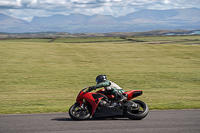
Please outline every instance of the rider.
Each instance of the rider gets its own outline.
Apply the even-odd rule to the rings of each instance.
[[[116,99],[118,99],[119,102],[122,102],[127,99],[126,97],[121,94],[125,92],[125,91],[115,83],[111,81],[107,80],[107,79],[106,75],[99,75],[96,77],[96,82],[98,83],[94,86],[90,86],[89,88],[90,92],[92,90],[96,90],[96,88],[99,88],[104,87],[107,93],[111,95],[114,95]]]

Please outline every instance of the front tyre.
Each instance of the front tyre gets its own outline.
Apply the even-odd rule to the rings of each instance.
[[[135,103],[139,106],[137,108],[132,106],[130,106],[125,109],[124,110],[124,115],[130,119],[135,120],[140,120],[146,117],[149,111],[147,104],[140,100],[133,100],[131,101]]]
[[[70,107],[69,112],[69,114],[72,119],[75,120],[85,120],[89,118],[91,114],[91,110],[89,106],[85,105],[79,106],[79,104],[74,104]]]

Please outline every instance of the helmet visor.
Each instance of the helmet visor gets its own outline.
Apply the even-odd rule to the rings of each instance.
[[[97,77],[96,80],[97,84],[99,80]]]

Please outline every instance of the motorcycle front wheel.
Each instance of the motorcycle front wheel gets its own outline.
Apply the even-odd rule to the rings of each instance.
[[[128,107],[125,109],[124,110],[124,115],[130,119],[135,120],[140,120],[146,117],[149,111],[147,104],[140,100],[132,100],[132,102],[136,103],[138,107],[137,108],[135,107],[131,107],[133,106]]]
[[[75,120],[84,120],[88,119],[91,115],[91,110],[89,106],[85,105],[79,106],[78,104],[74,104],[70,107],[69,112],[69,114],[72,119]]]

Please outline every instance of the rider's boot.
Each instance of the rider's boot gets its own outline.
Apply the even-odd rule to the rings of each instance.
[[[121,103],[126,100],[128,99],[126,97],[122,95],[122,97],[123,98],[119,99],[120,104]]]
[[[123,95],[117,91],[115,93],[116,98],[117,97],[120,104],[124,101],[128,99]]]

